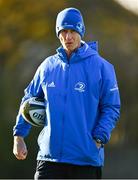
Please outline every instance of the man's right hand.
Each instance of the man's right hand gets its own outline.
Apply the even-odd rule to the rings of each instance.
[[[15,155],[18,160],[22,160],[26,159],[27,155],[27,148],[25,143],[23,137],[18,136],[14,136],[13,150],[13,154]]]

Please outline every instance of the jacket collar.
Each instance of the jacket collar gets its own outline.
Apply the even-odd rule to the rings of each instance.
[[[81,41],[81,47],[74,51],[71,56],[69,60],[68,59],[67,55],[63,47],[61,46],[56,50],[57,52],[57,54],[60,59],[61,60],[65,62],[66,63],[74,63],[85,59],[89,57],[90,56],[97,54],[98,47],[97,49],[97,47],[98,45],[96,41],[86,43],[83,41]]]

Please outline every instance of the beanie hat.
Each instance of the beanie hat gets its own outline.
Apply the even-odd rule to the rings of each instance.
[[[83,37],[85,32],[85,26],[83,20],[83,18],[80,11],[78,9],[74,8],[67,8],[63,10],[57,15],[56,26],[56,33],[58,38],[59,36],[59,34],[61,30],[66,29],[70,29],[74,30],[79,33],[81,37]]]

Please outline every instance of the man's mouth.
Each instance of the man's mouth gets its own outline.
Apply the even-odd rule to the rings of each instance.
[[[64,44],[69,45],[73,44],[73,42],[67,42]]]

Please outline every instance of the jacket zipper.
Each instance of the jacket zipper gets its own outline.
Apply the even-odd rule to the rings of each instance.
[[[62,122],[62,131],[61,144],[60,157],[60,162],[62,159],[63,150],[64,138],[64,127],[65,117],[65,113],[67,101],[67,95],[68,95],[66,92],[64,103],[65,101],[65,105],[64,112]],[[69,75],[69,71],[70,65],[68,61],[67,67],[67,71],[66,74],[67,72],[66,80],[66,84],[65,89],[67,90],[68,89]]]

